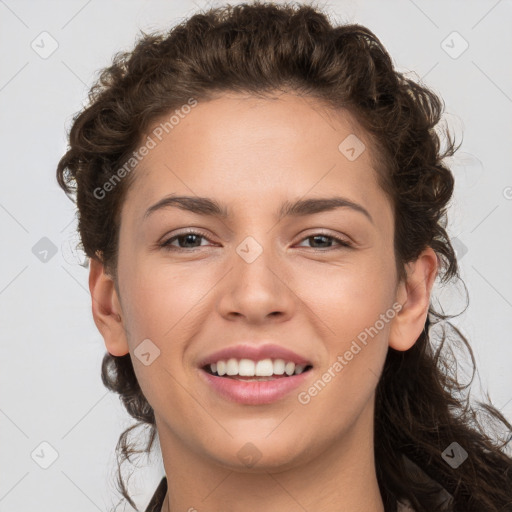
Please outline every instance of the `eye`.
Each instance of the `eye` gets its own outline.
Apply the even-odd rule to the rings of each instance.
[[[312,247],[315,249],[320,249],[324,248],[331,249],[331,245],[327,246],[324,244],[334,241],[342,248],[349,247],[353,247],[351,243],[344,239],[339,237],[322,233],[317,233],[307,237],[302,240],[305,241],[313,241],[313,244],[320,244],[320,247]],[[336,247],[333,248],[336,249]]]
[[[183,232],[172,237],[161,243],[159,246],[168,250],[177,251],[187,251],[187,249],[193,249],[201,246],[200,239],[209,240],[206,236],[199,232],[190,230],[192,231]],[[175,241],[179,242],[178,243],[178,247],[171,244]],[[199,245],[196,243],[199,242]]]

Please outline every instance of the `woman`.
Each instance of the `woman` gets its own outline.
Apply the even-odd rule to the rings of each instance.
[[[277,511],[512,511],[512,460],[477,418],[445,355],[452,339],[466,339],[430,305],[431,290],[437,276],[444,282],[458,276],[457,261],[446,230],[446,209],[454,188],[453,176],[442,160],[457,150],[448,133],[448,148],[442,153],[435,128],[442,115],[442,101],[430,91],[397,72],[377,36],[361,25],[332,26],[325,14],[310,6],[258,3],[214,9],[191,17],[165,35],[144,35],[132,52],[117,55],[90,93],[91,104],[76,117],[69,136],[70,148],[58,164],[57,182],[68,193],[76,190],[81,240],[89,261],[93,317],[107,347],[102,369],[103,384],[120,395],[129,414],[151,429],[146,451],[150,450],[157,433],[166,472],[146,511]],[[133,426],[122,434],[118,446],[121,462],[135,452],[127,440]],[[512,426],[492,405],[483,407],[508,436]],[[119,470],[119,486],[124,497],[134,506]],[[444,329],[441,341],[434,336],[433,323]]]

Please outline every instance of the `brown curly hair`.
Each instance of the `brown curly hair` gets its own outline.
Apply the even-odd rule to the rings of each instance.
[[[332,25],[328,15],[309,5],[279,4],[257,1],[251,4],[228,5],[197,13],[165,33],[142,34],[132,52],[118,52],[89,92],[89,105],[75,116],[69,135],[69,148],[58,164],[57,181],[67,193],[76,193],[82,249],[89,257],[99,259],[116,279],[120,207],[135,173],[130,173],[108,192],[108,200],[100,200],[96,193],[130,158],[151,122],[185,104],[189,99],[206,100],[229,90],[263,96],[277,90],[290,90],[353,114],[371,139],[378,164],[380,184],[393,205],[395,228],[394,248],[399,278],[405,278],[404,265],[416,259],[428,245],[434,249],[441,264],[441,284],[458,277],[457,259],[446,231],[446,210],[454,188],[454,176],[442,160],[459,149],[446,129],[446,149],[442,152],[439,134],[434,129],[441,119],[444,103],[429,89],[396,71],[381,41],[367,28],[357,24]],[[424,330],[412,348],[404,352],[389,349],[375,397],[375,459],[379,486],[387,512],[397,511],[397,501],[407,499],[417,512],[447,511],[492,512],[512,510],[512,459],[504,452],[512,430],[512,426],[490,402],[471,405],[467,391],[476,370],[472,350],[460,331],[430,304]],[[135,509],[121,474],[121,463],[135,453],[150,452],[156,433],[154,412],[138,385],[129,354],[121,357],[106,353],[101,367],[104,386],[119,394],[129,414],[139,421],[121,434],[116,449],[118,456],[118,485],[121,493]],[[455,355],[456,348],[465,349],[470,356],[473,372],[470,383],[461,384],[457,378]],[[455,470],[442,459],[442,452],[455,440],[470,454],[468,460]],[[150,431],[146,448],[139,452],[127,437],[136,426],[147,426]],[[500,442],[490,435],[491,426],[504,430],[505,439]],[[435,500],[440,486],[450,493],[442,505]],[[443,332],[435,339],[434,324]]]

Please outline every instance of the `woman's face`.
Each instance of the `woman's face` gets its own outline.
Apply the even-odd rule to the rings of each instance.
[[[370,156],[369,142],[345,113],[330,113],[313,100],[285,93],[277,99],[259,99],[232,94],[193,106],[172,129],[148,131],[155,144],[134,171],[136,180],[127,193],[121,214],[118,278],[121,313],[138,382],[155,412],[160,439],[227,467],[240,468],[257,459],[259,467],[292,467],[353,434],[357,427],[373,425],[373,398],[388,348],[390,328],[397,311],[397,280],[393,247],[393,217],[391,204],[379,186]],[[211,376],[200,366],[210,354],[240,345],[256,348],[271,344],[293,352],[312,367],[298,376],[275,376],[273,382],[242,382],[231,376]],[[176,203],[151,209],[153,205],[173,195],[202,199],[202,211],[192,211]],[[341,198],[357,206],[330,207],[314,201]],[[205,201],[213,201],[227,216],[218,215]],[[241,350],[235,357],[236,361],[255,354]],[[295,202],[303,205],[286,213]],[[282,356],[286,363],[295,356]]]

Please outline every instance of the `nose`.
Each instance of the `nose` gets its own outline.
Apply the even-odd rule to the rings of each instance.
[[[218,304],[218,310],[221,315],[229,320],[240,318],[255,324],[267,322],[270,320],[282,322],[292,317],[294,310],[297,306],[298,297],[293,291],[293,280],[289,270],[277,253],[248,237],[237,248],[230,261],[230,270],[226,276],[221,289],[221,294]]]

